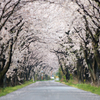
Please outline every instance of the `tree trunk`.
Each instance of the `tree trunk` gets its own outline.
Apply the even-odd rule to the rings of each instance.
[[[3,87],[3,77],[0,81],[0,87]]]
[[[94,49],[94,53],[96,60],[98,66],[100,69],[100,55],[98,50],[96,49]]]
[[[12,39],[9,44],[9,50],[8,57],[7,61],[6,61],[2,71],[0,73],[0,83],[2,83],[3,78],[6,73],[7,72],[9,68],[11,63],[12,53],[13,41],[13,39]]]
[[[64,76],[65,74],[61,61],[59,59],[59,63],[63,74]]]
[[[95,67],[96,69],[95,65],[91,64],[92,63],[88,60],[87,56],[87,52],[88,51],[84,50],[84,54],[85,60],[87,64],[90,71],[90,72],[92,79],[93,83],[95,83],[96,79],[96,74],[94,70],[96,70]],[[93,61],[95,59],[94,57]]]
[[[65,74],[67,82],[70,78],[70,76],[67,66],[65,70],[66,72],[66,74]]]

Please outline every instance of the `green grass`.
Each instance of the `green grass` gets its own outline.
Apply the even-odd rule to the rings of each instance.
[[[0,97],[12,92],[22,88],[33,83],[36,83],[32,81],[34,80],[29,80],[31,81],[26,81],[24,84],[15,86],[13,87],[0,88]]]
[[[49,80],[36,80],[39,81],[51,81]]]
[[[75,87],[86,91],[92,92],[92,93],[100,95],[100,85],[99,87],[93,86],[91,86],[91,84],[82,83],[78,84],[79,83],[74,82],[74,80],[69,80],[69,82],[65,82],[63,83],[69,86]]]

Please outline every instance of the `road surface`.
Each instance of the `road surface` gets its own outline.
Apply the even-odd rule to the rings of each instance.
[[[89,92],[88,92],[78,89],[77,89],[73,87],[67,86],[61,83],[56,82],[52,81],[39,81],[35,83],[23,88],[18,90],[6,95],[7,96],[4,96],[0,97],[0,100],[100,100],[100,96],[96,95],[97,94],[93,94]]]

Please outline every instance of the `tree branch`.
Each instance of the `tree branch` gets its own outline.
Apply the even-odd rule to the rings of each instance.
[[[10,15],[9,13],[7,17],[0,26],[0,32],[1,30],[8,20],[14,12],[15,8],[17,7],[21,0],[18,0],[18,1],[14,6],[12,10],[10,11]]]

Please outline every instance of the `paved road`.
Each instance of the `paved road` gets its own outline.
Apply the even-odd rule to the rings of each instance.
[[[57,82],[51,81],[44,81],[40,82],[37,82],[26,87],[18,90],[7,95],[2,97],[0,97],[0,100],[100,100],[100,96],[93,94],[89,92],[84,91],[82,90],[67,86],[63,84]]]

